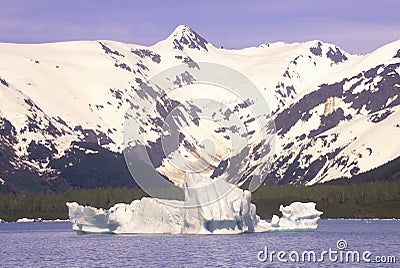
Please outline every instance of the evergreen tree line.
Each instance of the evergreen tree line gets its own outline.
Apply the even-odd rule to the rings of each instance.
[[[139,199],[147,195],[146,193],[140,189],[134,188],[108,188],[86,189],[80,189],[62,192],[50,192],[46,193],[42,192],[31,192],[20,194],[4,193],[0,193],[0,219],[7,221],[14,221],[23,217],[32,218],[55,219],[68,219],[68,209],[66,206],[66,202],[76,202],[82,205],[88,205],[100,208],[109,208],[117,203],[129,203],[136,199]]]
[[[264,218],[271,218],[273,214],[281,215],[278,210],[281,204],[287,205],[294,201],[306,202],[311,201],[317,203],[317,209],[324,211],[323,218],[400,218],[400,181],[388,181],[386,182],[372,182],[344,185],[320,185],[312,186],[288,185],[264,185],[252,194],[252,202],[257,205],[257,214]],[[98,188],[96,189],[83,189],[61,192],[35,193],[31,192],[22,194],[0,193],[0,219],[7,221],[14,221],[22,217],[50,219],[67,219],[69,214],[65,203],[75,201],[81,204],[107,209],[117,203],[129,203],[134,200],[146,196],[145,192],[139,189],[131,188]]]
[[[292,202],[297,201],[306,202],[311,201],[317,204],[316,208],[324,213],[321,218],[400,218],[400,181],[377,181],[375,182],[368,182],[338,185],[332,185],[326,184],[311,186],[287,185],[276,185],[260,187],[252,196],[252,200],[257,206],[257,213],[263,218],[269,218],[274,214],[279,215],[278,211],[280,204],[288,205]]]

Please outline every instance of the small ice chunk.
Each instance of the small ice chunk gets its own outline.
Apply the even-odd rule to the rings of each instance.
[[[24,217],[25,218],[21,218],[16,221],[17,222],[19,223],[24,222],[34,222],[35,220],[36,219],[31,219]]]
[[[315,209],[316,204],[313,202],[304,203],[298,202],[292,202],[289,206],[285,206],[281,205],[279,210],[282,212],[282,216],[279,221],[279,228],[282,230],[286,229],[293,230],[305,230],[316,229],[318,225],[318,221],[323,212],[319,211]]]

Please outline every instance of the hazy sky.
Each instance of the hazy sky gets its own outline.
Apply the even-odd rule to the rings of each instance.
[[[318,39],[335,44],[352,53],[367,53],[386,43],[400,39],[400,1],[396,0],[294,0],[290,1],[284,0],[269,1],[265,0],[254,1],[216,0],[199,0],[195,1],[185,0],[165,1],[143,0],[139,1],[125,0],[115,1],[85,0],[81,1],[47,0],[0,0],[0,42],[33,43],[75,40],[85,40],[108,39],[137,44],[150,45],[168,36],[180,24],[188,25],[214,45],[229,48],[240,48],[259,45],[268,42],[280,41],[291,42]]]

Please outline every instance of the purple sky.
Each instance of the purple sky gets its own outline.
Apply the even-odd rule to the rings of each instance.
[[[189,26],[216,46],[223,46],[227,48],[240,48],[259,45],[266,42],[283,41],[287,42],[304,41],[315,39],[337,44],[347,51],[354,53],[369,53],[380,46],[400,38],[400,0],[329,0],[300,0],[258,1],[213,0],[191,1],[187,0],[163,1],[144,0],[140,1],[125,0],[115,1],[106,1],[86,0],[80,1],[68,0],[24,0],[14,1],[0,0],[0,42],[33,43],[75,40],[85,40],[108,39],[137,44],[150,45],[168,36],[178,24],[184,24]]]

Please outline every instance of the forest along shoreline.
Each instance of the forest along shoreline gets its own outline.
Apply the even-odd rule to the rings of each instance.
[[[311,201],[317,204],[316,208],[324,213],[321,218],[339,218],[370,219],[374,218],[389,219],[400,219],[400,182],[396,181],[388,182],[372,182],[356,183],[345,185],[328,185],[324,184],[312,186],[288,185],[264,185],[252,194],[252,201],[257,207],[257,214],[263,219],[270,219],[273,214],[280,215],[279,208],[280,204],[287,205],[295,201],[306,202]],[[129,203],[136,199],[148,196],[141,188],[105,188],[69,190],[64,192],[35,192],[11,193],[0,193],[0,220],[7,222],[16,221],[21,218],[54,220],[59,219],[64,220],[68,219],[68,210],[65,203],[75,201],[80,204],[107,209],[117,203]]]

